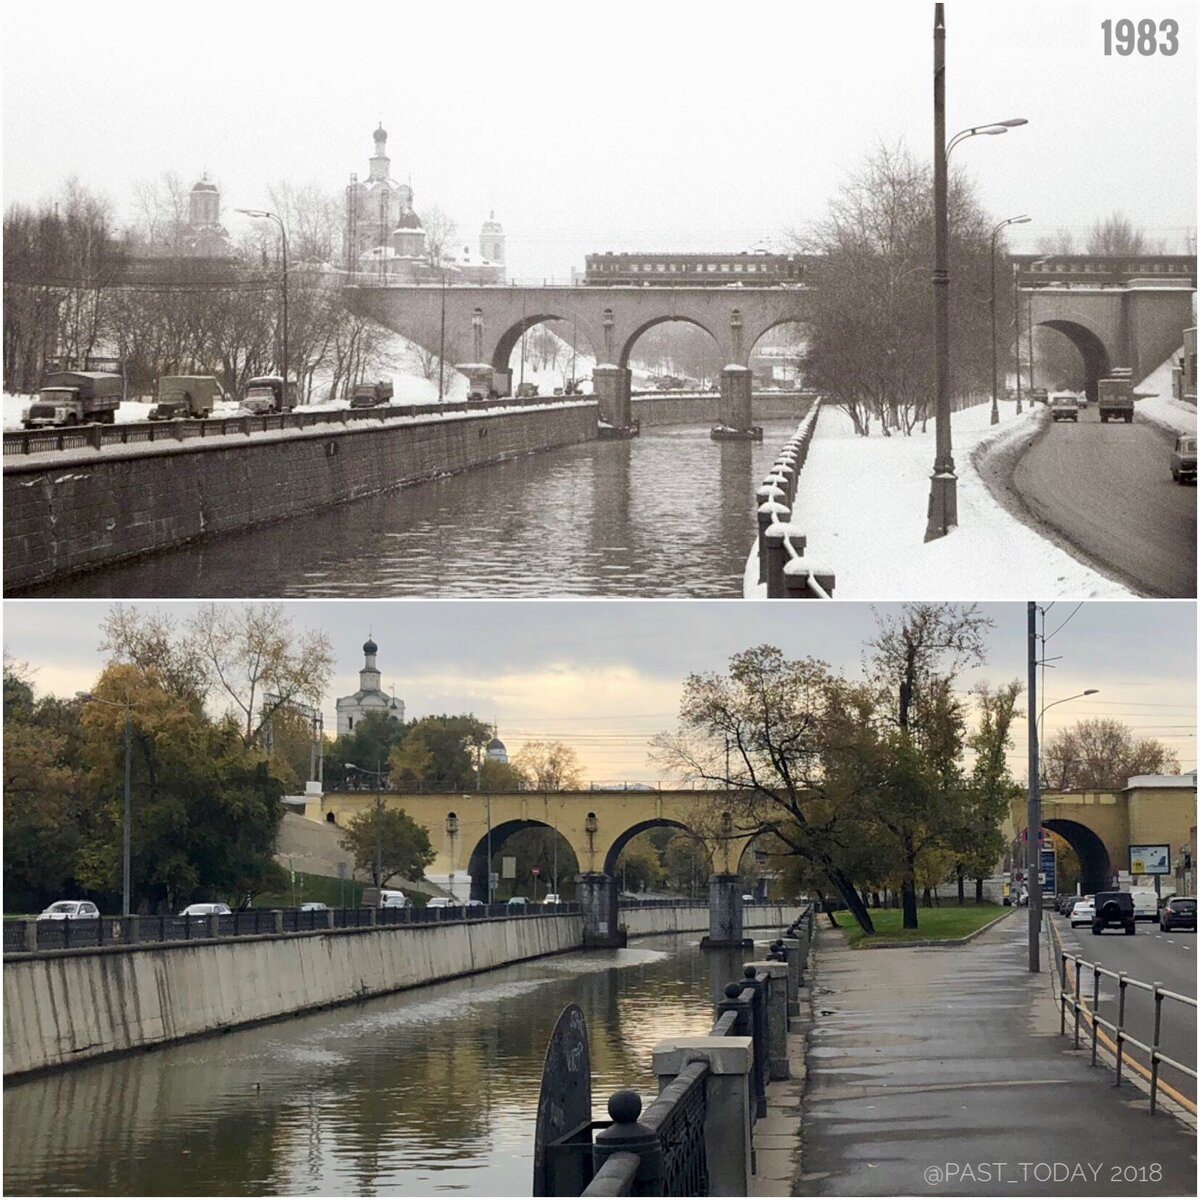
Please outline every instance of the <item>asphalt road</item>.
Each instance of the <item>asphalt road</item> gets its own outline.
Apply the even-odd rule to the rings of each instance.
[[[1010,487],[1034,519],[1046,526],[1079,557],[1116,576],[1139,594],[1167,598],[1196,597],[1196,487],[1172,482],[1169,461],[1174,439],[1147,420],[1102,424],[1094,405],[1079,414],[1079,422],[1050,422],[1015,465]]]
[[[1066,949],[1115,972],[1125,971],[1130,977],[1146,983],[1160,982],[1166,989],[1196,998],[1197,938],[1196,931],[1161,932],[1156,924],[1139,922],[1134,937],[1112,930],[1095,937],[1086,926],[1070,930],[1064,917],[1053,915]],[[1163,1006],[1163,1023],[1160,1044],[1164,1053],[1194,1068],[1197,1060],[1196,1010],[1166,999]],[[1126,988],[1126,1026],[1132,1034],[1149,1045],[1153,1039],[1153,1004],[1151,994],[1140,989]],[[1118,986],[1102,976],[1100,1013],[1105,1019],[1116,1020]],[[1162,1078],[1194,1101],[1197,1094],[1196,1081],[1165,1065]],[[1090,999],[1093,977],[1085,972],[1081,993]],[[1133,1047],[1129,1049],[1146,1066],[1147,1055]]]

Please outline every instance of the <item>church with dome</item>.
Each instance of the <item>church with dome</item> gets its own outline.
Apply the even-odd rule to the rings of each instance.
[[[345,268],[350,274],[400,284],[440,282],[444,270],[452,283],[488,284],[505,282],[503,230],[493,211],[481,229],[478,255],[473,255],[468,245],[459,254],[453,245],[443,247],[439,265],[434,265],[425,227],[414,207],[414,195],[411,184],[394,179],[387,148],[388,134],[380,122],[373,134],[374,150],[365,180],[352,173],[346,192],[343,243]]]
[[[364,666],[359,672],[360,682],[359,689],[351,695],[336,699],[337,735],[342,736],[352,734],[363,718],[373,713],[383,715],[403,723],[405,710],[403,701],[383,691],[381,687],[381,674],[377,666],[378,646],[370,635],[363,646]]]

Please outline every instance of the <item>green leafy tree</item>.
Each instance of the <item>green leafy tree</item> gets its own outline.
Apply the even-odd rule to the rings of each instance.
[[[388,766],[390,786],[394,789],[408,789],[419,788],[428,782],[432,775],[434,759],[424,733],[420,728],[413,728],[402,740],[393,744],[388,759]]]
[[[577,789],[583,786],[582,774],[576,753],[573,749],[560,741],[532,741],[525,744],[513,758],[513,765],[520,770],[535,791],[556,791]]]
[[[404,740],[410,727],[383,713],[369,713],[358,721],[351,732],[340,736],[331,744],[326,759],[325,780],[328,787],[336,789],[348,781],[361,782],[374,786],[374,776],[363,776],[347,770],[346,764],[350,763],[360,770],[372,772],[386,767],[393,749]]]
[[[481,765],[481,790],[487,792],[518,791],[527,789],[530,785],[528,775],[512,762],[506,763],[490,760],[485,758]]]
[[[366,872],[376,887],[384,887],[393,879],[398,877],[415,881],[422,878],[425,868],[436,858],[427,833],[402,809],[385,807],[381,797],[372,811],[361,813],[350,821],[340,845],[353,856],[355,869]],[[377,846],[382,870],[377,871]]]
[[[472,790],[476,787],[476,761],[482,761],[482,752],[492,735],[490,727],[471,714],[453,716],[445,715],[424,717],[411,727],[407,736],[419,732],[432,758],[427,780],[428,787],[451,791]]]

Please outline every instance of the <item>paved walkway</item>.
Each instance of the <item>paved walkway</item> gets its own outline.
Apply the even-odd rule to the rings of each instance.
[[[814,1017],[810,1038],[800,1174],[794,1189],[800,1195],[1196,1195],[1195,1135],[1169,1114],[1149,1115],[1146,1095],[1127,1084],[1117,1091],[1111,1069],[1089,1066],[1089,1054],[1059,1036],[1050,975],[1027,973],[1026,922],[1009,919],[963,947],[850,951],[837,932],[821,928],[810,982]]]

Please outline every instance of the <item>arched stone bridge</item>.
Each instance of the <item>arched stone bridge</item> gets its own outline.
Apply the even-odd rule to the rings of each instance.
[[[630,355],[637,340],[656,324],[685,320],[710,334],[723,367],[720,377],[722,423],[738,431],[750,428],[750,353],[764,334],[779,325],[808,319],[808,294],[802,287],[749,287],[451,286],[444,289],[436,286],[356,286],[345,289],[351,308],[433,351],[441,344],[441,305],[445,304],[445,343],[475,390],[510,395],[512,390],[511,356],[524,331],[552,319],[569,323],[590,347],[597,364],[592,380],[603,418],[617,426],[630,425]]]
[[[492,855],[499,854],[506,838],[523,829],[544,828],[557,832],[578,863],[581,902],[586,905],[589,928],[595,931],[616,931],[619,884],[615,870],[622,851],[631,839],[649,829],[663,827],[714,832],[699,835],[711,855],[715,873],[710,880],[710,910],[734,916],[740,931],[741,891],[737,881],[738,867],[753,837],[734,834],[721,837],[722,792],[656,790],[471,793],[405,793],[360,791],[328,793],[306,799],[304,815],[310,820],[333,823],[343,828],[359,814],[373,812],[380,794],[387,809],[402,809],[427,832],[436,856],[425,877],[462,899],[487,900],[488,831],[490,827]],[[570,871],[565,854],[560,880]]]
[[[1111,887],[1116,874],[1128,871],[1130,845],[1169,845],[1173,869],[1181,848],[1189,843],[1196,821],[1196,780],[1193,776],[1141,776],[1130,779],[1126,788],[1118,792],[1046,792],[1043,797],[1043,826],[1065,839],[1080,859],[1082,892],[1089,894]],[[1011,814],[1015,830],[1026,829],[1026,798],[1014,799]]]

